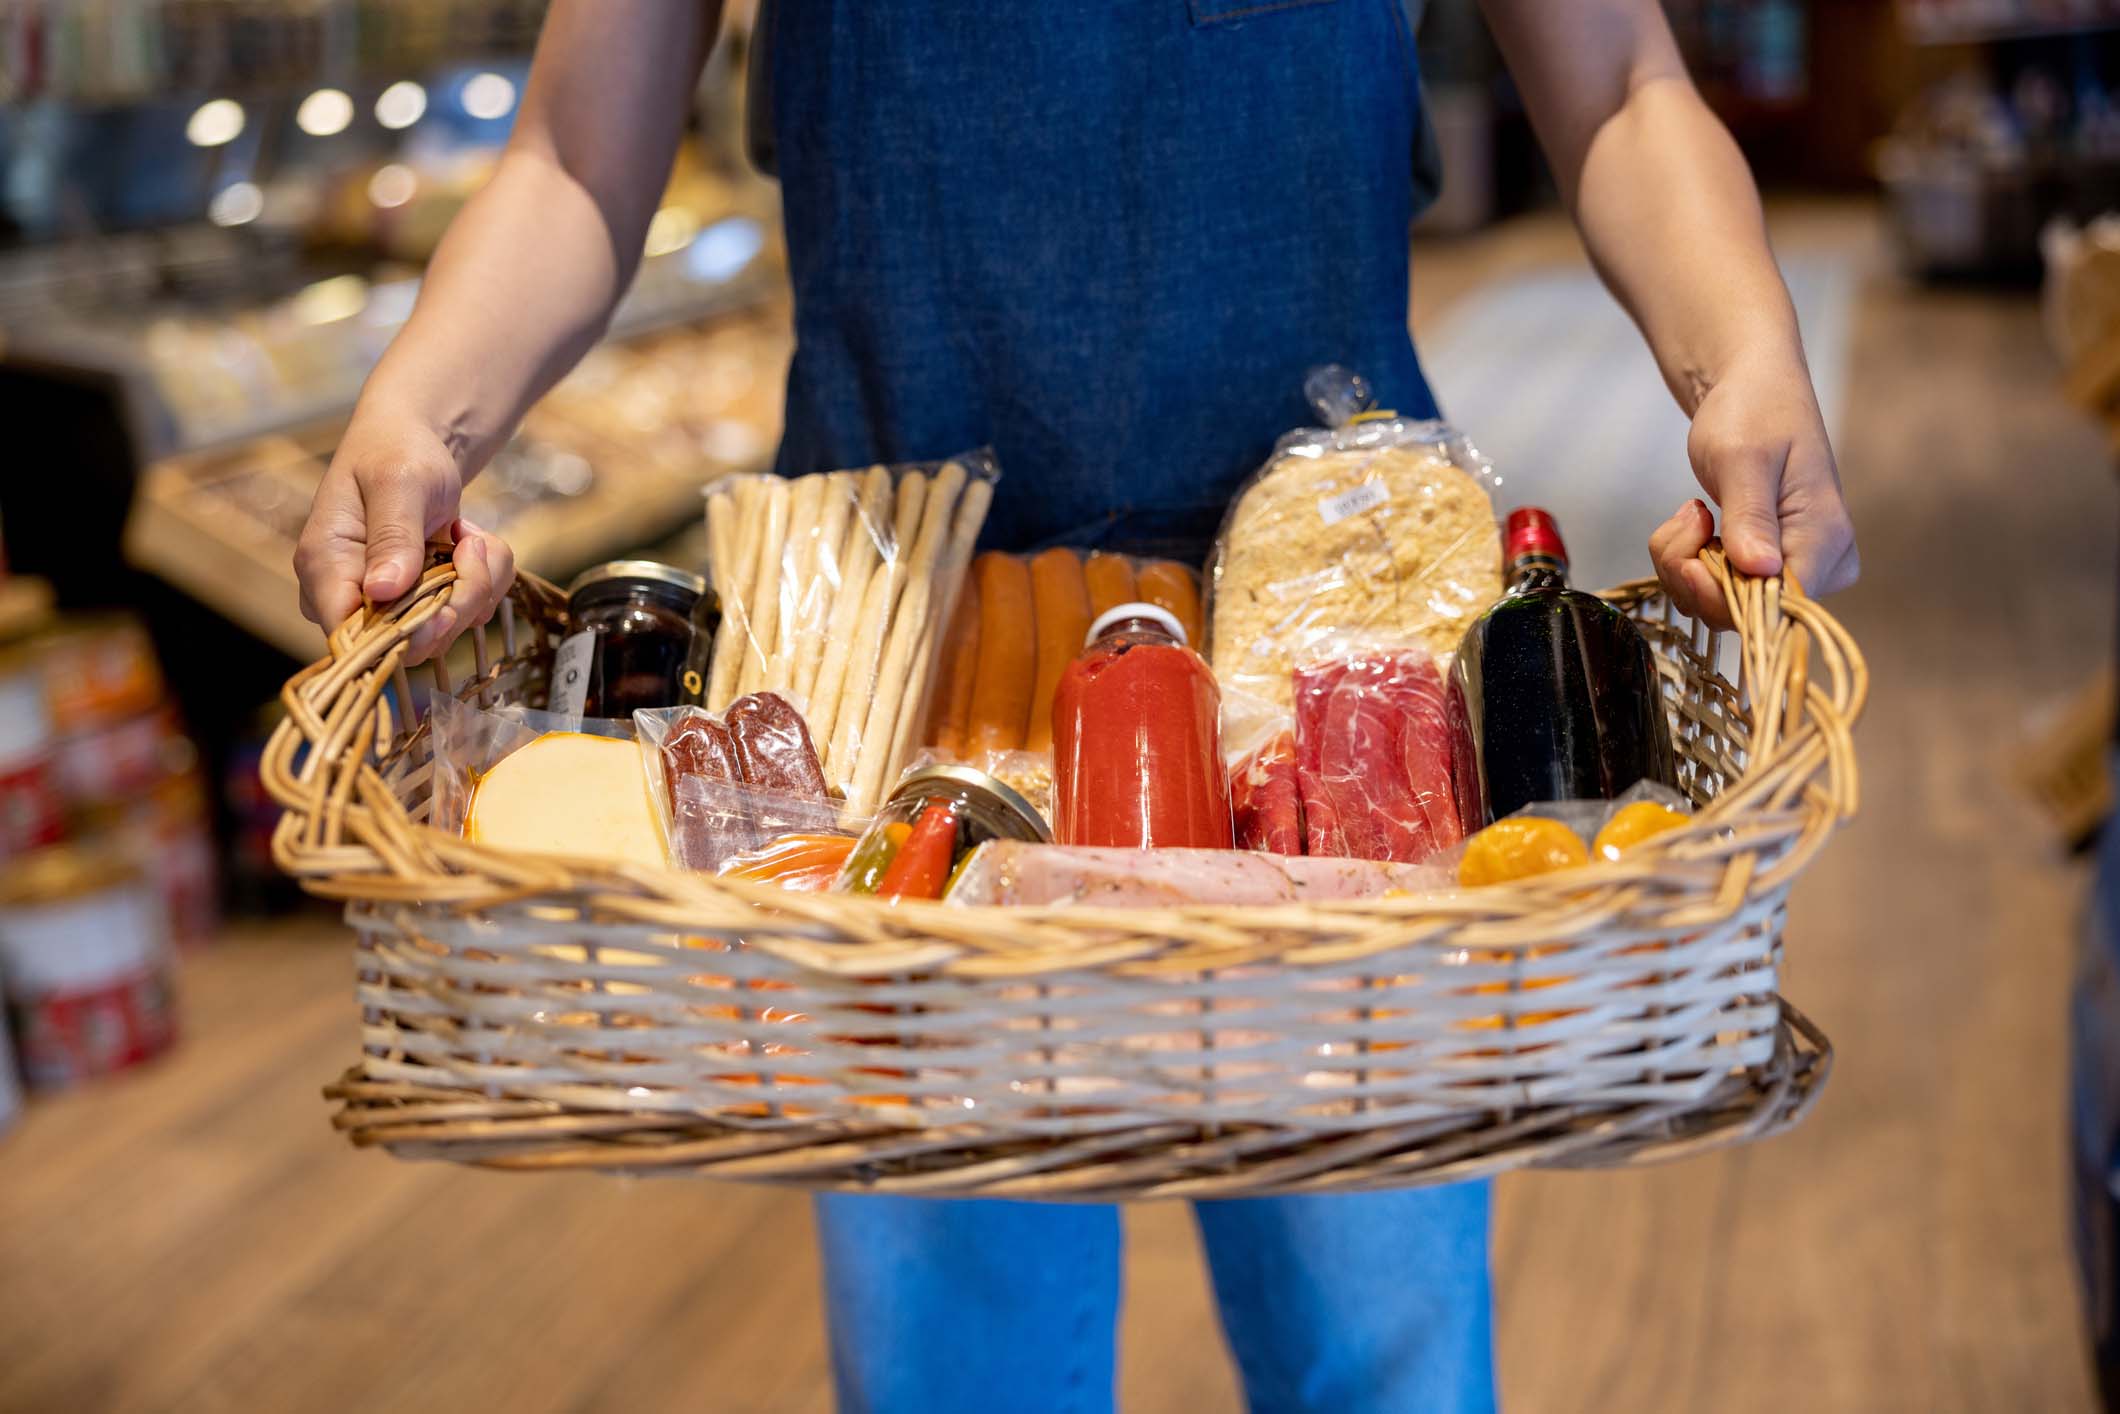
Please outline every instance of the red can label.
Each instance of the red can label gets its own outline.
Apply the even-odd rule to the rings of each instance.
[[[0,858],[16,856],[62,840],[65,832],[64,816],[48,758],[41,757],[0,770]]]
[[[165,1051],[175,1039],[175,1014],[168,976],[162,968],[151,967],[92,986],[15,999],[13,1011],[25,1080],[35,1087],[59,1087],[121,1070]]]

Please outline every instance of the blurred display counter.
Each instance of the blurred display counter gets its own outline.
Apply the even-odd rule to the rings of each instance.
[[[727,472],[755,469],[768,461],[778,440],[783,380],[792,345],[785,304],[773,299],[759,307],[606,344],[596,350],[528,416],[520,432],[466,491],[464,515],[509,540],[522,567],[556,578],[668,534],[696,516],[701,486]],[[299,614],[290,557],[313,496],[344,427],[344,414],[287,431],[155,461],[144,472],[125,540],[129,558],[291,656],[305,660],[320,650],[320,635]]]

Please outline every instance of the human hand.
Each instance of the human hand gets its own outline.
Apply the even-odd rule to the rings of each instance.
[[[1771,576],[1786,568],[1809,595],[1824,595],[1853,585],[1859,573],[1859,557],[1834,458],[1801,354],[1786,351],[1735,364],[1702,398],[1694,413],[1687,449],[1697,478],[1722,509],[1724,549],[1733,568],[1755,576]],[[1714,578],[1695,557],[1715,532],[1714,516],[1698,499],[1687,502],[1651,536],[1650,549],[1660,579],[1679,610],[1719,627],[1730,627],[1730,611]]]
[[[363,603],[385,604],[412,590],[423,570],[428,540],[448,531],[456,543],[452,559],[458,576],[449,602],[411,638],[407,661],[415,664],[446,649],[461,632],[489,620],[514,576],[513,556],[506,542],[458,517],[462,478],[456,459],[440,436],[421,419],[364,410],[357,412],[319,487],[294,557],[304,615],[329,633]]]

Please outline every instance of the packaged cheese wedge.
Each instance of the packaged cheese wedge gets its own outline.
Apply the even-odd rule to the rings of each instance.
[[[662,834],[635,743],[574,732],[552,732],[539,736],[503,758],[475,782],[463,831],[466,840],[497,847],[607,862],[658,866],[666,862]]]

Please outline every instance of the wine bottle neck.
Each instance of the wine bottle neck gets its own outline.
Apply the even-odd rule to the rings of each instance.
[[[1514,592],[1518,593],[1540,589],[1565,588],[1569,585],[1567,562],[1549,554],[1534,552],[1517,555],[1510,561],[1508,579]]]

